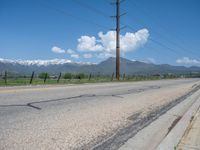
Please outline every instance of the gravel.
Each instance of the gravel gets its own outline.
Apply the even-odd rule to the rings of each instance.
[[[168,80],[141,82],[119,83],[110,83],[96,84],[78,85],[68,86],[28,87],[2,88],[0,90],[0,149],[67,149],[92,149],[106,141],[120,131],[127,128],[135,119],[134,114],[147,115],[157,108],[175,100],[179,97],[185,94],[199,84],[198,80],[194,79],[183,79],[181,80]]]

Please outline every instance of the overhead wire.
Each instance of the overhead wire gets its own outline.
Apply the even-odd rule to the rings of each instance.
[[[102,16],[107,18],[108,15],[103,12],[102,11],[91,6],[81,2],[77,0],[74,0],[74,2],[75,2],[81,6],[87,8],[85,9],[89,9],[89,10],[99,14],[102,15]],[[172,48],[165,44],[164,44],[161,42],[152,38],[153,37],[149,37],[149,40],[158,45],[165,48],[166,49],[170,50],[172,52],[177,55],[179,55],[177,52],[177,50]],[[124,25],[126,26],[130,29],[135,32],[135,31],[132,27],[128,25],[128,27],[125,23]],[[157,34],[159,34],[158,31]],[[123,10],[125,11],[124,8]]]
[[[187,53],[190,52],[189,55],[193,56],[194,57],[195,55],[195,58],[197,54],[185,48],[185,46],[183,46],[169,39],[165,36],[156,30],[155,30],[151,28],[151,31],[152,29],[154,33],[155,33],[162,38],[166,40],[164,41],[166,41],[174,46],[180,50],[187,52]],[[162,28],[162,29],[167,31],[168,34],[170,32],[165,28],[159,24],[159,27]],[[141,21],[142,20],[138,21],[141,22],[139,23],[143,25],[147,26],[146,25],[145,21]],[[133,5],[133,1],[130,1],[131,4],[132,2],[132,6],[137,6],[135,7],[139,6],[135,3]],[[148,13],[144,11],[142,11],[146,14],[144,15],[149,15],[149,13]],[[155,22],[153,19],[151,17],[151,21],[152,20]],[[177,39],[177,36],[174,38]],[[134,19],[136,18],[132,16]],[[137,20],[139,20],[138,18]],[[156,24],[156,23],[153,23],[155,24]],[[137,5],[134,5],[135,4]],[[141,9],[140,10],[141,12]]]
[[[94,11],[94,12],[99,14],[107,18],[107,15],[101,11],[95,8],[85,4],[81,3],[79,2],[81,1],[75,0],[74,1],[83,7],[84,7],[90,10],[90,11]],[[177,55],[177,53],[175,49],[173,49],[166,45],[150,37],[149,36],[149,40],[155,43],[160,46],[165,48],[171,51]],[[133,28],[130,26],[126,26],[129,28],[133,31],[135,32]]]
[[[88,19],[83,18],[75,15],[69,12],[59,9],[55,7],[53,7],[43,3],[39,3],[41,4],[47,8],[55,11],[65,16],[68,16],[73,18],[79,21],[89,23],[87,24],[91,24],[100,28],[107,29],[108,29],[110,28],[104,25],[102,25]]]
[[[156,40],[151,37],[147,38],[152,42],[166,49],[167,49],[172,52],[178,56],[179,56],[179,52],[178,54],[177,51],[174,49]],[[128,25],[127,28],[129,28],[131,31],[136,32],[133,27],[132,27]]]
[[[66,15],[74,18],[79,20],[80,21],[86,22],[92,24],[101,28],[108,29],[109,29],[109,28],[103,25],[101,25],[87,19],[84,19],[78,16],[74,15],[71,13],[58,9],[54,7],[51,7],[47,6],[48,8],[53,9],[58,12],[64,14],[62,15]],[[106,18],[110,17],[104,12],[100,10],[89,5],[79,1],[80,0],[72,0],[82,7],[84,7],[89,10],[101,15],[102,16]],[[169,50],[177,55],[179,55],[180,53],[178,54],[177,49],[172,48],[166,44],[164,44],[161,42],[152,38],[153,37],[149,37],[149,40],[158,45],[164,48]],[[127,28],[128,28],[134,32],[135,32],[135,31],[132,26],[128,25],[127,24]],[[156,31],[156,32],[159,36],[163,36],[158,32]],[[147,23],[142,23],[142,25],[144,25]],[[165,39],[166,41],[168,40],[166,39]],[[154,31],[155,33],[155,30],[153,30]],[[126,25],[125,23],[124,25]],[[180,47],[179,48],[180,50]]]
[[[82,2],[83,1],[75,0],[71,0],[74,2],[83,7],[87,8],[89,10],[101,15],[102,16],[109,19],[109,16],[104,12],[91,6],[87,4]]]

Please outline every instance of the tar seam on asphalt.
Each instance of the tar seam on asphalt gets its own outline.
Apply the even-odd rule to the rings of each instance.
[[[47,103],[52,102],[65,101],[73,99],[85,98],[96,97],[111,97],[124,98],[121,96],[131,94],[135,94],[143,92],[149,90],[158,89],[162,87],[158,86],[146,86],[148,87],[137,89],[131,89],[127,91],[116,94],[99,95],[93,94],[87,94],[76,96],[64,98],[56,99],[47,100],[35,102],[30,102],[26,104],[20,104],[4,105],[0,105],[0,109],[2,107],[28,107],[33,108],[37,110],[41,110],[42,108],[35,106],[34,105],[34,104]]]

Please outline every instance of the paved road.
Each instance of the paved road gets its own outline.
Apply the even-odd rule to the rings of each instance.
[[[178,98],[186,94],[200,83],[197,79],[184,79],[180,80],[173,80],[151,81],[141,82],[119,83],[86,84],[82,85],[43,86],[25,87],[14,87],[0,88],[0,149],[86,149],[117,149],[121,143],[128,139],[133,130],[138,130],[141,124],[136,125],[134,121],[138,119],[138,115],[142,118],[143,116],[142,124],[146,122],[145,116],[150,119],[154,111],[160,112],[160,108],[164,108],[170,104]]]

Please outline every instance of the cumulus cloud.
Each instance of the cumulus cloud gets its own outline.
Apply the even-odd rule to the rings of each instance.
[[[147,42],[149,35],[149,31],[147,29],[144,29],[140,30],[135,33],[127,33],[123,36],[121,36],[121,49],[125,52],[129,51],[134,50],[139,47],[143,45]]]
[[[116,44],[116,32],[114,31],[108,31],[107,33],[99,32],[98,35],[98,39],[97,39],[93,36],[80,36],[82,37],[78,39],[78,44],[77,49],[81,51],[88,52],[86,51],[95,52],[101,53],[99,57],[103,57],[103,55],[107,56],[111,56],[115,54]],[[124,35],[120,35],[121,52],[124,53],[131,51],[133,51],[138,48],[142,46],[147,42],[149,35],[149,31],[146,29],[142,29],[134,33],[128,32]]]
[[[51,51],[55,53],[65,53],[65,50],[56,46],[55,46],[53,47],[52,47]]]
[[[115,57],[115,55],[110,53],[104,52],[97,54],[96,57],[102,59],[108,58],[111,57]]]
[[[155,64],[156,62],[157,61],[153,58],[149,58],[147,59],[149,63],[151,63]]]
[[[56,46],[52,47],[52,52],[57,53],[64,53],[69,54],[71,58],[79,59],[78,58],[80,57],[79,54],[78,54],[74,51],[71,49],[69,49],[65,50],[60,48]],[[88,57],[89,57],[89,56],[88,55]]]
[[[97,38],[94,36],[88,36],[86,35],[82,36],[78,39],[77,50],[82,53],[84,58],[91,58],[94,56],[98,58],[105,58],[103,59],[110,57],[115,56],[116,46],[116,32],[114,31],[109,31],[105,33],[99,31]],[[133,51],[142,46],[148,41],[149,34],[148,30],[144,28],[134,33],[128,32],[123,35],[120,35],[120,39],[121,55],[124,56],[126,52]],[[79,54],[71,49],[69,49],[65,50],[56,46],[55,46],[50,50],[55,53],[65,53],[71,55],[69,56],[76,59],[80,58]]]
[[[94,56],[92,54],[88,53],[87,54],[83,54],[83,57],[86,58],[92,58]]]
[[[103,34],[103,32],[99,32],[98,35],[100,39],[101,40],[99,40],[103,47],[104,51],[109,52],[107,53],[111,53],[116,47],[116,32],[114,31],[108,31],[107,33]]]
[[[80,36],[82,37],[78,39],[78,47],[77,45],[78,50],[87,51],[100,51],[102,50],[102,46],[96,43],[96,39],[93,35],[92,37],[88,36]]]
[[[193,59],[186,57],[182,57],[184,58],[178,59],[177,58],[176,63],[184,65],[200,65],[200,61],[195,59]]]
[[[65,50],[59,47],[55,46],[53,47],[52,47],[51,51],[55,53],[61,53],[72,54],[76,54],[74,53],[76,52],[71,49],[69,49]]]
[[[68,54],[74,54],[76,52],[70,49],[67,49],[66,52]]]
[[[80,57],[78,54],[72,54],[71,57],[77,59]]]

